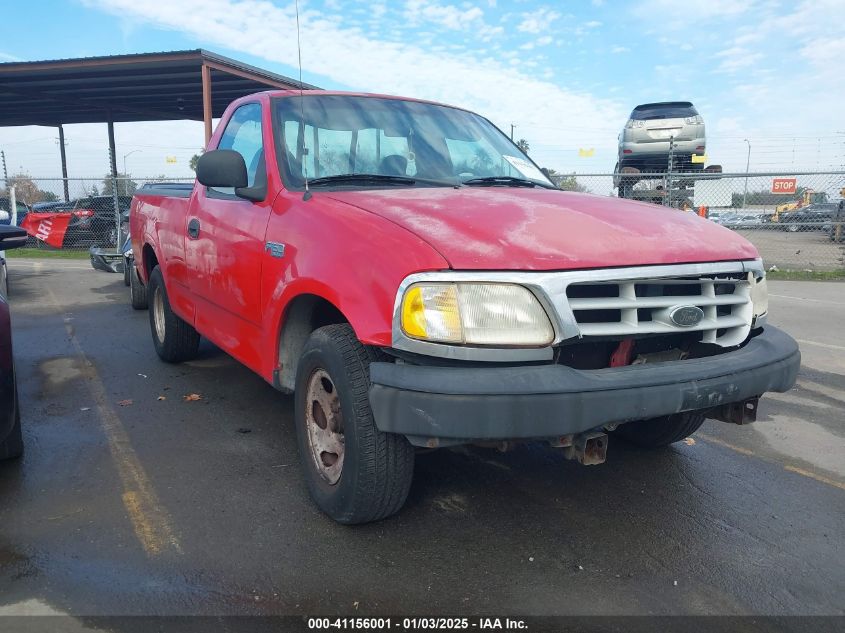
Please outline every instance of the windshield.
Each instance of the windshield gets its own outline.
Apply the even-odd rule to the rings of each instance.
[[[632,112],[630,116],[630,120],[648,120],[691,117],[699,115],[696,109],[690,102],[672,102],[666,103],[645,104],[637,106]]]
[[[276,137],[281,137],[279,159],[285,181],[293,189],[302,189],[306,175],[311,180],[354,174],[397,177],[393,184],[403,186],[449,186],[479,178],[505,178],[531,181],[543,186],[553,186],[537,166],[494,126],[482,117],[459,109],[405,100],[341,95],[305,95],[301,97],[288,97],[275,100]],[[386,185],[389,178],[377,179],[334,179],[336,186],[359,188]],[[320,184],[330,184],[324,179]]]

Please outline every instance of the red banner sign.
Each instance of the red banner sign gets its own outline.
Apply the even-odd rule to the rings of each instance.
[[[774,178],[772,182],[771,193],[776,194],[794,194],[797,190],[797,178]]]
[[[66,231],[71,218],[71,213],[41,213],[29,212],[20,224],[21,228],[25,228],[28,234],[56,248],[62,248]]]

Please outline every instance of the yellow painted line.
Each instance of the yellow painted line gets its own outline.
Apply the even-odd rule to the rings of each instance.
[[[728,443],[720,439],[700,433],[696,433],[697,437],[706,441],[706,442],[715,444],[729,449],[741,454],[748,456],[754,456],[755,454],[750,450],[739,447]]]
[[[845,346],[840,346],[813,341],[801,339],[796,339],[800,344],[804,344],[834,350],[845,351]]]
[[[820,482],[840,489],[845,490],[845,484],[831,479],[792,465],[784,465],[785,470],[813,479]]]
[[[116,466],[123,489],[122,499],[137,537],[147,554],[153,556],[169,549],[178,553],[182,551],[173,529],[169,515],[162,506],[147,474],[131,445],[129,436],[119,417],[109,401],[106,390],[93,363],[88,359],[75,334],[73,326],[65,322],[65,329],[81,363],[81,371],[98,413],[101,426],[106,437],[112,458]],[[47,287],[46,292],[57,311],[61,313],[61,307],[51,288]]]
[[[15,268],[19,266],[27,266],[34,267],[37,269],[43,268],[43,262],[21,261],[13,259],[7,259],[7,265],[11,268]],[[60,270],[94,270],[92,266],[60,265]]]
[[[783,464],[784,470],[800,475],[845,491],[845,483],[843,483],[790,464]],[[706,442],[718,445],[743,455],[755,457],[764,461],[769,461],[757,455],[752,451],[729,443],[715,437],[700,433],[695,435]]]

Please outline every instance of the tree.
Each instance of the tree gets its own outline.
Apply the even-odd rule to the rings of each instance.
[[[589,192],[589,190],[586,186],[579,183],[574,173],[570,175],[559,174],[555,169],[545,167],[540,170],[560,189],[566,191],[585,192]]]
[[[199,154],[194,154],[189,161],[189,166],[192,171],[196,172],[197,164],[200,157],[204,152],[204,150],[200,150]]]
[[[117,173],[117,191],[119,195],[130,196],[134,193],[137,188],[137,183],[130,178],[128,174]],[[109,196],[113,194],[112,182],[112,178],[110,174],[107,174],[102,181],[103,186],[101,195]]]
[[[567,175],[562,175],[558,174],[554,177],[553,181],[559,189],[566,191],[581,192],[589,192],[588,187],[578,182],[575,174]]]
[[[57,196],[53,192],[41,190],[36,184],[30,175],[25,173],[19,173],[7,179],[8,187],[15,186],[16,200],[24,203],[30,206],[39,202],[56,200]],[[0,196],[5,197],[9,197],[8,189],[0,191]]]
[[[530,150],[530,146],[527,140],[523,139],[519,139],[516,144],[517,146],[523,153],[528,154],[529,150]]]

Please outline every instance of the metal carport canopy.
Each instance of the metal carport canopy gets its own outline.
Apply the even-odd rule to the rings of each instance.
[[[0,126],[44,125],[51,126],[74,123],[176,120],[205,120],[206,142],[211,135],[211,119],[220,116],[232,100],[253,92],[270,89],[314,89],[311,85],[233,60],[205,50],[196,50],[122,55],[43,61],[1,63],[0,68]]]
[[[114,122],[181,120],[203,120],[206,145],[212,134],[212,118],[220,117],[230,102],[244,95],[268,89],[312,89],[316,87],[201,49],[182,51],[120,55],[41,61],[0,63],[0,127],[34,125],[58,127],[65,200],[69,200],[63,124],[82,123],[108,123],[111,175],[116,178],[117,170],[114,131]]]

